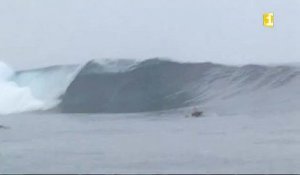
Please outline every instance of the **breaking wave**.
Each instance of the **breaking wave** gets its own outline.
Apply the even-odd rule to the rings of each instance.
[[[11,67],[0,61],[0,114],[18,113],[21,112],[41,110],[48,110],[56,107],[60,103],[65,92],[68,87],[78,74],[80,72],[83,74],[88,74],[108,72],[114,72],[125,71],[129,65],[133,65],[136,61],[130,60],[120,60],[118,61],[104,60],[98,63],[94,61],[91,61],[82,65],[72,65],[52,66],[43,68],[19,71],[14,71]]]
[[[150,59],[137,64],[126,71],[121,72],[103,73],[99,72],[89,73],[90,67],[98,67],[92,63],[81,71],[67,89],[59,106],[62,112],[71,113],[86,113],[90,112],[95,113],[103,112],[108,113],[120,113],[143,112],[166,110],[177,108],[192,106],[199,106],[202,108],[223,112],[254,112],[273,112],[298,110],[300,95],[300,70],[298,67],[286,66],[265,66],[257,65],[235,66],[228,66],[210,63],[180,63],[168,60]]]
[[[65,66],[55,66],[44,68],[17,72],[13,79],[13,80],[19,87],[26,88],[30,89],[33,97],[43,102],[43,106],[42,110],[44,109],[48,109],[52,108],[56,106],[60,103],[60,98],[67,88],[71,82],[75,77],[80,70],[82,66],[70,65]]]
[[[39,100],[32,95],[31,90],[29,87],[22,87],[20,86],[14,81],[15,73],[10,67],[5,64],[0,62],[0,112],[1,114],[5,114],[17,112],[22,112],[30,110],[35,110],[42,109],[44,105],[42,101]]]
[[[290,66],[263,66],[259,65],[231,66],[209,63],[181,63],[167,60],[152,59],[140,62],[133,60],[105,60],[101,62],[91,61],[83,65],[72,65],[56,66],[16,72],[4,63],[0,63],[0,114],[4,114],[40,110],[47,110],[56,108],[58,112],[75,113],[96,113],[100,112],[113,113],[156,111],[198,105],[204,108],[213,108],[214,110],[227,111],[255,112],[260,111],[287,111],[296,110],[300,104],[300,68]]]

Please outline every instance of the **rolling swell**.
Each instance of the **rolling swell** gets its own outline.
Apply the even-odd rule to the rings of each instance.
[[[94,62],[90,62],[79,72],[77,76],[67,89],[59,106],[60,112],[69,113],[120,113],[143,112],[164,110],[194,105],[200,105],[204,107],[211,107],[215,109],[245,112],[254,112],[266,110],[273,111],[280,110],[290,111],[300,104],[297,99],[299,95],[300,75],[299,68],[287,66],[262,66],[258,65],[234,66],[228,66],[210,63],[180,63],[172,61],[156,59],[150,59],[128,68],[124,71],[116,71],[112,72],[102,71],[96,71],[103,69],[100,65]],[[280,100],[287,100],[281,103]]]
[[[155,111],[182,107],[188,105],[187,101],[193,97],[193,93],[189,90],[185,91],[184,88],[200,80],[205,74],[209,70],[215,67],[221,67],[218,65],[214,65],[210,63],[192,64],[185,64],[168,61],[163,61],[155,59],[145,61],[134,67],[134,69],[125,72],[103,73],[94,73],[86,74],[90,65],[82,69],[82,70],[68,88],[62,100],[61,107],[62,112],[90,112],[94,113],[99,112],[117,113],[136,112]]]

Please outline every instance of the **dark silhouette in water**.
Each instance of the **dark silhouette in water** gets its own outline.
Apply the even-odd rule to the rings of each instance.
[[[195,111],[191,114],[193,118],[194,117],[199,117],[203,115],[203,112],[201,111]]]
[[[8,127],[6,126],[0,125],[0,129],[8,129]]]

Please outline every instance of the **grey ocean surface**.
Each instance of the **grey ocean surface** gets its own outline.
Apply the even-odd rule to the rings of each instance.
[[[215,113],[208,113],[206,117],[200,118],[185,118],[186,110],[176,110],[165,112],[130,114],[20,114],[1,116],[0,123],[10,128],[0,130],[0,173],[139,173],[299,173],[300,155],[300,134],[299,125],[300,119],[297,114],[281,115],[259,115],[255,116],[237,115],[220,116]]]

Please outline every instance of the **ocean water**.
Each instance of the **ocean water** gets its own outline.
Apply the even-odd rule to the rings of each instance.
[[[119,60],[101,62],[91,61],[81,65],[62,65],[30,70],[16,71],[0,61],[0,173],[144,173],[300,173],[300,132],[299,128],[300,84],[300,68],[296,66],[268,66],[256,65],[232,66],[209,63],[183,63],[167,60],[151,59],[140,62]],[[198,118],[188,117],[195,110],[204,111],[204,116]]]
[[[300,119],[297,114],[281,115],[259,115],[255,116],[239,115],[220,115],[211,113],[199,118],[186,117],[187,111],[170,111],[165,112],[130,114],[96,114],[92,115],[84,114],[41,114],[35,113],[4,115],[0,117],[0,123],[7,128],[0,128],[0,173],[300,173],[300,134],[299,125]]]

